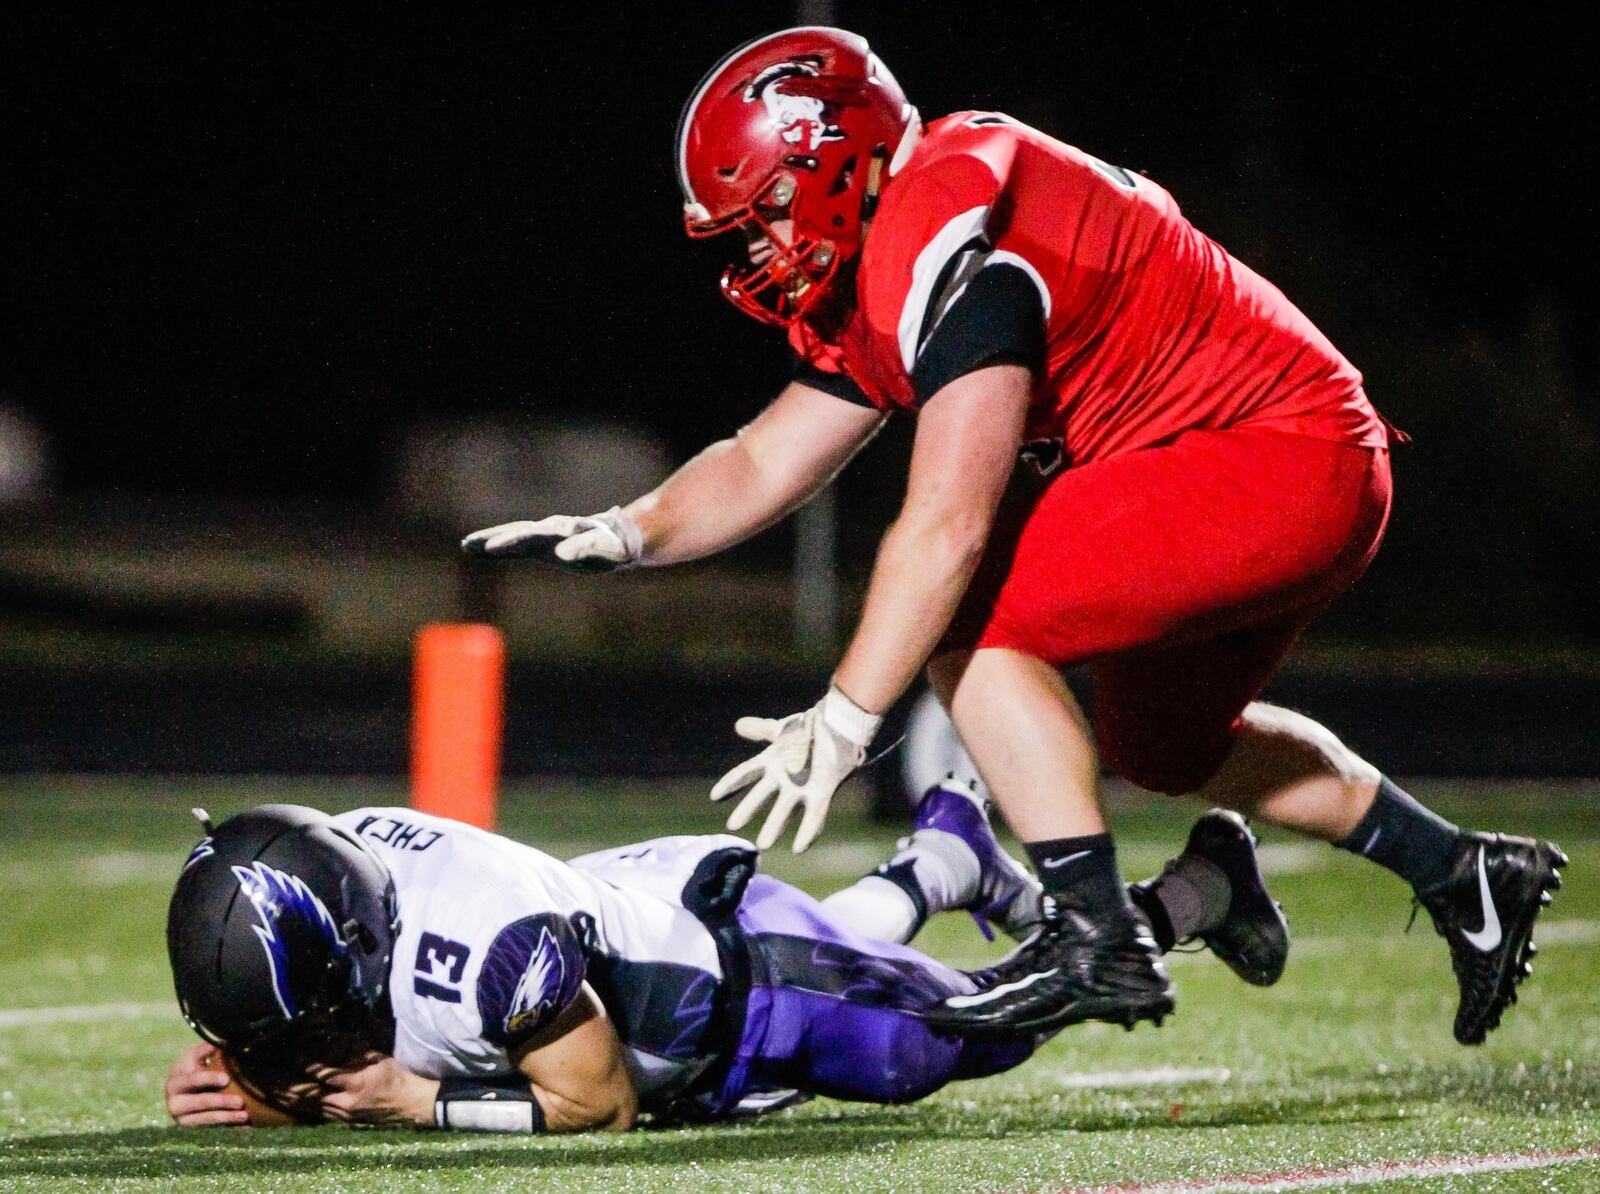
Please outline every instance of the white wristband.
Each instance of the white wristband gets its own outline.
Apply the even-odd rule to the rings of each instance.
[[[601,514],[594,517],[607,523],[619,537],[627,551],[627,562],[631,564],[641,563],[643,551],[642,531],[634,519],[619,506],[615,506]]]
[[[871,742],[883,720],[881,715],[870,713],[857,705],[835,685],[831,685],[821,704],[821,715],[823,723],[832,731],[864,750]]]
[[[457,1101],[449,1103],[441,1102],[436,1105],[436,1123],[442,1128],[497,1132],[531,1133],[535,1128],[532,1107],[527,1102],[511,1101]]]

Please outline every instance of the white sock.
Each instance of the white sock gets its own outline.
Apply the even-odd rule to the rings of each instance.
[[[957,908],[971,901],[976,894],[981,872],[976,856],[962,840],[942,830],[923,829],[902,840],[889,865],[910,864],[911,878],[923,896],[927,916]],[[821,902],[826,908],[844,924],[877,939],[904,944],[913,938],[926,917],[919,917],[915,901],[896,883],[876,875],[870,875]]]
[[[976,896],[981,875],[977,857],[964,841],[952,834],[936,829],[921,829],[903,841],[902,847],[891,860],[891,866],[910,857],[915,879],[924,896],[929,916],[957,908],[969,902]]]
[[[920,927],[917,910],[910,896],[894,883],[870,874],[849,887],[822,900],[822,907],[842,925],[875,939],[900,944],[908,942]]]

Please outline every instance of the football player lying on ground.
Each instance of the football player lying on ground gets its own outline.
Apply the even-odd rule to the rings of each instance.
[[[1127,899],[1099,798],[1099,764],[1144,788],[1228,807],[1356,853],[1404,878],[1447,941],[1460,995],[1453,1032],[1464,1045],[1483,1042],[1531,969],[1532,928],[1567,859],[1552,843],[1465,830],[1427,809],[1314,720],[1257,699],[1306,627],[1362,574],[1378,548],[1390,507],[1389,428],[1367,399],[1360,374],[1285,296],[1190,223],[1164,188],[997,112],[965,111],[924,123],[886,66],[857,34],[810,26],[761,37],[724,57],[693,93],[680,118],[676,160],[687,232],[735,242],[722,290],[743,312],[784,328],[799,359],[794,379],[740,434],[712,445],[648,494],[593,517],[558,515],[489,528],[466,537],[464,550],[494,557],[539,557],[587,571],[677,563],[717,553],[778,521],[824,487],[892,414],[917,421],[902,507],[881,543],[859,624],[823,698],[804,714],[739,720],[738,734],[770,745],[713,786],[713,800],[743,794],[727,824],[735,833],[771,803],[757,844],[770,847],[798,809],[797,852],[817,837],[835,787],[864,761],[885,712],[923,669],[1048,892],[1040,933],[992,974],[989,996],[934,1013],[952,1030],[1003,1037],[1087,1020],[1157,1021],[1175,1006],[1158,948]],[[1096,686],[1093,725],[1062,680],[1060,668],[1088,663]]]
[[[977,1042],[935,1030],[919,1013],[940,1001],[978,992],[985,973],[965,974],[905,946],[931,914],[961,909],[1018,937],[1039,921],[1040,888],[995,841],[982,800],[951,780],[926,794],[896,855],[870,875],[822,901],[755,871],[755,848],[731,835],[668,837],[563,861],[497,835],[402,808],[366,808],[334,816],[292,805],[261,806],[211,829],[189,857],[172,898],[167,933],[178,998],[186,1019],[205,1040],[182,1051],[166,1080],[167,1110],[180,1126],[339,1121],[515,1131],[627,1130],[643,1111],[662,1121],[709,1121],[757,1113],[813,1095],[890,1104],[920,1099],[953,1080],[983,1077],[1020,1065],[1049,1034]],[[1219,809],[1196,822],[1183,853],[1129,895],[1174,941],[1200,940],[1248,982],[1268,986],[1283,972],[1288,930],[1264,885],[1244,819]]]

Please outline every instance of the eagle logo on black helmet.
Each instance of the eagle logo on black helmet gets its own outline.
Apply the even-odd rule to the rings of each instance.
[[[302,879],[257,861],[247,867],[235,865],[231,868],[244,895],[250,900],[260,923],[252,927],[267,956],[276,1000],[286,1020],[294,1020],[301,1010],[290,986],[289,961],[284,931],[309,931],[326,939],[330,957],[341,957],[349,952],[328,909]]]

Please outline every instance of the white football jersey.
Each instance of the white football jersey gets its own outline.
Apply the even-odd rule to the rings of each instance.
[[[586,856],[569,864],[504,837],[406,808],[366,808],[338,815],[335,820],[362,837],[394,875],[401,923],[391,967],[391,999],[396,1022],[395,1057],[409,1069],[426,1076],[509,1074],[515,1047],[566,1008],[587,980],[606,1008],[623,1042],[640,1097],[668,1098],[688,1085],[728,1043],[713,1039],[712,1008],[722,974],[713,937],[678,899],[698,860],[719,847],[748,844],[731,837],[672,837]]]

